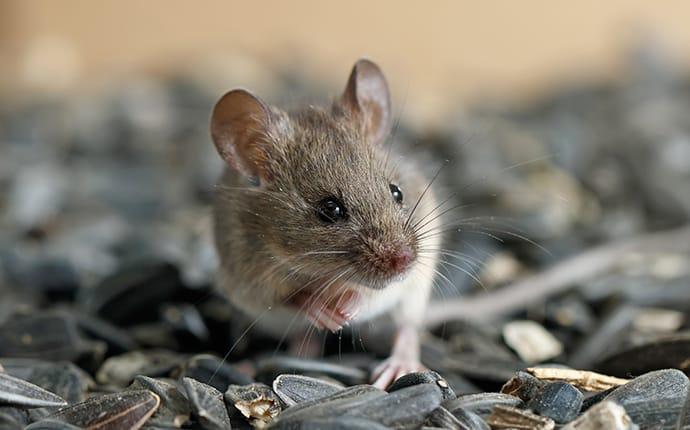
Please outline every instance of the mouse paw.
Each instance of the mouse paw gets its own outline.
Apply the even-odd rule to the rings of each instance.
[[[336,299],[332,299],[327,301],[323,300],[315,299],[313,295],[302,298],[301,303],[303,311],[307,319],[315,326],[319,329],[327,329],[333,332],[336,332],[349,324],[356,316],[358,305],[357,295],[354,293],[348,294],[347,292]]]
[[[339,309],[335,309],[325,308],[321,306],[316,306],[307,308],[305,314],[311,323],[319,329],[327,329],[332,332],[336,332],[346,326],[347,326],[349,321],[352,317],[348,314]]]
[[[400,377],[410,373],[428,370],[426,367],[417,360],[406,358],[402,358],[391,356],[376,367],[372,373],[372,380],[374,386],[381,389],[385,389]]]

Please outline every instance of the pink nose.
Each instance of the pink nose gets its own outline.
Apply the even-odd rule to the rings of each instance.
[[[393,249],[387,256],[387,264],[392,272],[398,273],[402,272],[409,267],[414,258],[414,252],[409,246],[403,245]]]

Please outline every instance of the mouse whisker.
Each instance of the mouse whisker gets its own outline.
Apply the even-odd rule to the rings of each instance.
[[[416,224],[411,227],[416,234],[418,232],[431,223],[446,214],[454,210],[467,208],[474,204],[458,204],[444,210],[430,219],[425,222],[420,226],[418,225],[421,220]]]
[[[468,269],[458,269],[463,271],[467,270],[471,272],[471,276],[479,278],[479,271],[482,267],[482,266],[465,259],[456,256],[441,254],[445,257],[457,259],[459,263],[466,264]],[[444,259],[439,260],[439,264],[442,264],[446,263],[451,266],[454,264],[449,261],[450,260]],[[428,256],[426,252],[422,255],[426,258],[431,258],[432,253],[428,253]],[[475,280],[479,281],[478,279]]]
[[[335,282],[352,269],[351,267],[350,267],[340,273],[340,274],[333,278],[324,285],[313,299],[313,303],[321,303],[319,313],[323,312],[326,309],[330,302],[330,300],[326,300],[322,301],[321,299],[327,294],[329,289]],[[312,335],[317,330],[309,330],[314,327],[313,325],[308,329],[308,333],[303,340],[300,346],[299,351],[301,351],[305,343],[305,340],[308,345]],[[310,302],[308,300],[300,309],[302,312],[302,308]]]
[[[541,161],[548,160],[552,158],[558,154],[554,152],[555,153],[548,154],[541,156],[528,160],[519,162],[508,166],[502,169],[480,177],[475,180],[468,183],[459,190],[459,193],[477,184],[487,180],[490,178],[495,178],[502,174],[515,169],[523,167],[540,162]]]
[[[446,281],[449,287],[453,289],[456,289],[456,287],[450,279],[445,275],[437,268],[429,265],[420,261],[419,264],[421,264],[426,267],[431,268],[433,269],[434,273],[442,279]]]
[[[456,193],[453,193],[450,195],[438,204],[433,208],[425,215],[415,222],[411,227],[413,231],[417,229],[415,228],[429,216],[432,215],[435,211],[439,209],[454,198],[456,195]]]
[[[432,185],[436,180],[439,176],[444,167],[448,164],[444,163],[437,171],[418,198],[415,204],[410,212],[404,225],[406,229],[407,228],[416,210],[423,198],[426,194]]]
[[[445,255],[461,259],[463,259],[469,263],[472,263],[478,266],[480,266],[485,263],[481,260],[468,254],[444,248],[420,248],[419,252],[425,253],[424,252],[432,254],[432,255],[437,252]]]
[[[464,273],[474,280],[476,283],[482,287],[482,289],[487,290],[486,286],[484,284],[473,270],[468,270],[462,267],[443,259],[439,261],[439,264],[449,266],[458,270]]]
[[[274,353],[280,348],[285,341],[287,336],[289,333],[292,326],[296,320],[304,311],[304,307],[309,303],[307,301],[300,306],[295,314],[292,319],[280,340],[276,349]],[[313,282],[317,281],[322,278],[316,277],[316,276],[304,285],[294,291],[282,300],[281,304],[284,305],[295,296],[310,286]],[[328,272],[325,276],[329,276],[332,272],[333,274],[343,269],[348,268],[348,264],[344,264]]]

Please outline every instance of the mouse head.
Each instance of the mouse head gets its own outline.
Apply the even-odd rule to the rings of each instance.
[[[235,89],[222,97],[213,110],[211,133],[219,154],[237,172],[246,185],[239,190],[220,190],[224,198],[235,199],[243,227],[261,240],[272,257],[294,270],[313,277],[353,282],[373,288],[382,288],[409,272],[418,259],[419,240],[410,215],[420,191],[386,166],[387,152],[382,146],[391,128],[391,105],[387,83],[378,66],[366,59],[355,64],[343,94],[330,109],[311,107],[290,113],[269,106],[248,91]]]

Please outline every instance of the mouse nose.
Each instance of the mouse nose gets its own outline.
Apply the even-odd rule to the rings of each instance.
[[[414,259],[415,255],[411,247],[407,245],[400,245],[395,247],[394,247],[387,252],[384,258],[387,269],[394,273],[403,273]]]

